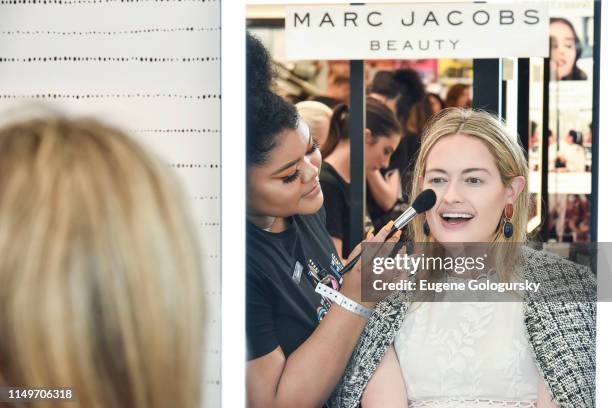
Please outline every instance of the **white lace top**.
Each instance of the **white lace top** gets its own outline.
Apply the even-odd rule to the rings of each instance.
[[[428,302],[412,305],[394,342],[411,407],[471,408],[476,407],[535,407],[539,375],[527,338],[523,320],[523,306],[521,302]]]

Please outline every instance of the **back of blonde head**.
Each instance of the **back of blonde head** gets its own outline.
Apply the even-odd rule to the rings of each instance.
[[[90,120],[71,120],[53,118],[23,122],[0,129],[0,386],[43,387],[72,387],[76,402],[36,402],[35,407],[148,407],[193,407],[199,406],[203,315],[201,270],[198,245],[176,183],[166,168],[121,132]]]
[[[300,116],[308,125],[315,140],[321,145],[323,145],[329,131],[330,122],[332,114],[332,109],[320,102],[314,101],[304,101],[296,104],[296,108]]]

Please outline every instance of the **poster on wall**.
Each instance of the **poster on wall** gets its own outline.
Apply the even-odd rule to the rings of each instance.
[[[549,240],[560,242],[574,242],[583,243],[590,242],[591,201],[589,195],[581,194],[553,194],[549,196],[550,209],[548,216],[548,234]]]
[[[564,242],[588,242],[590,238],[590,206],[592,155],[592,125],[593,69],[594,5],[592,0],[569,1],[551,1],[549,26],[550,40],[549,127],[541,137],[548,143],[549,225],[548,238],[554,240]]]

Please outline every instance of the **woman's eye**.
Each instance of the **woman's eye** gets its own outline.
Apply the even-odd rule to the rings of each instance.
[[[430,179],[430,183],[435,184],[440,184],[444,182],[445,180],[444,178],[440,177],[435,177]]]
[[[466,179],[466,182],[469,184],[481,184],[482,182],[482,180],[478,178],[474,177],[470,177]]]
[[[282,178],[283,183],[287,184],[292,182],[296,180],[299,176],[299,170],[296,169],[296,171],[290,175]]]

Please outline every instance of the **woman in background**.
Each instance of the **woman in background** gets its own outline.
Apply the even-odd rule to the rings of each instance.
[[[587,76],[581,69],[577,67],[577,60],[580,58],[582,51],[581,43],[573,26],[567,19],[556,17],[550,19],[550,54],[551,66],[554,76],[558,80],[586,80]]]
[[[405,124],[407,117],[407,110],[414,102],[413,98],[419,98],[424,88],[416,71],[408,69],[407,70],[389,71],[382,70],[377,71],[369,87],[367,96],[384,103],[393,113],[399,121],[403,137]],[[375,190],[388,193],[375,195],[367,188],[366,203],[369,216],[376,231],[392,219],[392,212],[401,196],[401,170],[394,166],[393,158],[405,141],[402,137],[396,151],[392,156],[389,166],[380,170],[381,177],[373,174],[369,174],[369,182],[376,185]]]
[[[421,143],[421,135],[428,121],[433,114],[430,102],[430,98],[426,98],[421,101],[413,105],[407,123],[404,135],[392,157],[390,163],[390,168],[395,169],[399,172],[400,178],[400,198],[391,210],[380,213],[376,220],[372,214],[374,226],[376,227],[383,225],[390,220],[394,219],[401,215],[410,206],[409,197],[409,191],[405,191],[410,182],[416,159]]]
[[[324,159],[320,179],[325,199],[324,203],[327,216],[326,228],[331,236],[338,253],[342,255],[343,259],[347,259],[352,249],[349,245],[349,213],[350,165],[349,110],[347,105],[338,105],[333,112],[328,139],[321,151]],[[390,159],[400,140],[400,127],[391,110],[383,103],[373,98],[366,98],[365,133],[365,161],[364,165],[367,183],[371,197],[384,205],[380,205],[387,210],[391,209],[399,197],[399,174],[394,174],[395,179],[390,182],[384,179],[380,170],[389,166]]]
[[[425,86],[418,71],[410,68],[403,68],[395,71],[394,74],[394,78],[400,89],[400,96],[397,102],[397,117],[403,131],[407,123],[413,105],[423,100],[426,96]]]
[[[0,129],[0,387],[70,388],[74,401],[42,400],[20,403],[22,407],[153,408],[196,408],[200,406],[203,334],[203,291],[199,244],[178,183],[166,166],[121,132],[92,120],[49,118],[15,123]]]
[[[400,145],[403,151],[398,150],[393,156],[391,165],[401,170],[403,184],[401,185],[406,186],[409,179],[405,177],[412,171],[421,143],[421,137],[427,123],[434,113],[429,99],[427,98],[413,106],[406,126],[406,133]]]
[[[314,101],[303,101],[296,104],[296,108],[299,115],[307,124],[312,135],[318,146],[322,146],[325,144],[329,130],[330,122],[332,114],[332,109],[320,102]]]

